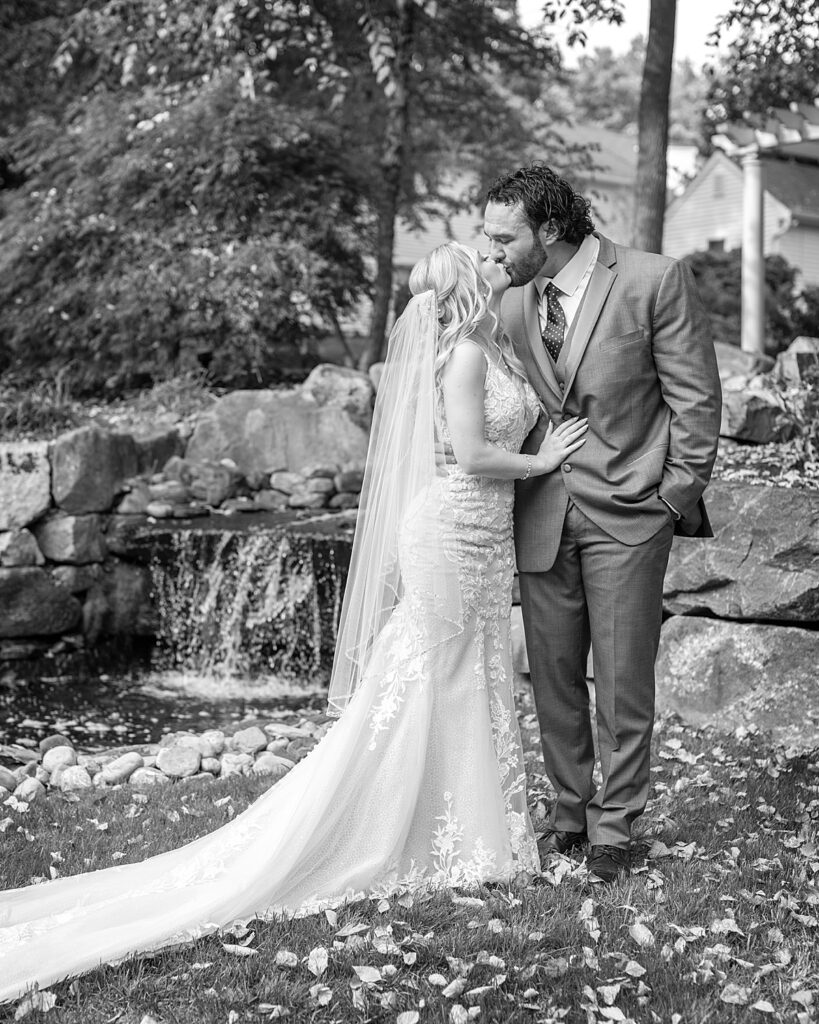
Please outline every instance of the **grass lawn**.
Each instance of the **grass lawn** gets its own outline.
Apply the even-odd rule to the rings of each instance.
[[[657,724],[653,760],[654,796],[640,824],[641,851],[630,879],[609,887],[590,885],[581,861],[555,857],[544,878],[499,888],[362,902],[317,917],[282,923],[251,923],[248,932],[208,938],[56,985],[39,998],[57,1002],[47,1013],[33,1008],[24,1019],[64,1024],[233,1024],[286,1018],[291,1022],[466,1022],[470,1020],[583,1024],[618,1021],[700,1024],[730,1021],[814,1021],[819,1000],[819,853],[815,834],[819,810],[819,766],[816,759],[773,750],[759,735],[727,736],[667,719]],[[266,787],[263,779],[232,778],[219,782],[181,784],[140,794],[127,787],[70,800],[54,794],[33,805],[0,807],[0,886],[23,885],[31,879],[128,862],[175,847],[225,823]],[[550,794],[542,772],[531,699],[523,693],[521,711],[530,775],[531,804],[536,824],[542,822]],[[0,1008],[0,1022],[26,1011],[24,1004]]]

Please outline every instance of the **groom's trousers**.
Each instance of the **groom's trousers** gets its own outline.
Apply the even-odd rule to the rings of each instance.
[[[672,517],[649,541],[627,547],[603,531],[570,501],[555,562],[548,571],[519,573],[520,591],[531,677],[541,733],[545,770],[557,794],[550,827],[575,832],[588,831],[590,843],[627,846],[633,820],[643,812],[649,796],[650,745],[654,716],[655,663],[662,617],[662,588],[673,536]],[[589,645],[593,652],[596,715],[602,783],[596,791],[593,780],[594,751],[586,673]]]

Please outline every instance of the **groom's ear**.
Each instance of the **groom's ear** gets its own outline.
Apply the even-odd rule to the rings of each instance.
[[[542,224],[538,230],[538,236],[543,246],[550,245],[559,240],[559,231],[551,220]]]

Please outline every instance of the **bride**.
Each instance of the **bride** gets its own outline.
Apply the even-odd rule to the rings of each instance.
[[[537,851],[526,803],[524,764],[514,706],[509,629],[514,559],[512,541],[513,480],[550,472],[583,443],[584,422],[571,421],[549,430],[537,455],[519,455],[520,446],[542,410],[500,328],[498,308],[510,280],[503,267],[456,243],[441,245],[415,267],[409,280],[413,297],[394,328],[374,413],[367,469],[329,694],[330,708],[339,718],[314,750],[232,822],[195,842],[143,862],[110,868],[0,893],[0,1002],[123,957],[187,941],[247,919],[309,914],[363,895],[437,886],[471,886],[538,869]],[[456,464],[436,467],[435,445],[452,445]]]

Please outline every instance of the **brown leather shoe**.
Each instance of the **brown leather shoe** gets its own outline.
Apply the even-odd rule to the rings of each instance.
[[[575,849],[582,846],[589,840],[586,832],[573,832],[561,830],[548,829],[543,837],[538,840],[538,849],[542,859],[553,853],[566,854]]]
[[[592,882],[602,882],[607,884],[612,882],[621,875],[628,875],[630,863],[630,847],[617,847],[609,845],[592,845],[586,860],[587,869]]]

